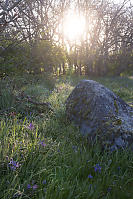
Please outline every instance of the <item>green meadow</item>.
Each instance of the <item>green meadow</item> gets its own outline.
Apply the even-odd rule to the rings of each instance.
[[[79,129],[66,119],[65,110],[65,101],[77,83],[80,81],[81,77],[71,76],[66,76],[58,78],[51,77],[27,75],[27,76],[5,78],[0,80],[0,199],[87,199],[133,199],[133,152],[126,150],[121,150],[112,152],[106,151],[102,152],[98,143],[94,145],[89,145],[86,139],[80,135]],[[133,101],[133,78],[123,77],[108,78],[95,78],[95,80],[101,83],[113,91],[130,105]],[[50,109],[46,106],[39,106],[35,103],[29,103],[29,98],[38,103],[50,103]],[[82,77],[82,79],[92,79],[89,77]]]

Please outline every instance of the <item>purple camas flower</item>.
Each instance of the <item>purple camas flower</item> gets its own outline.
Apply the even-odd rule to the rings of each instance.
[[[40,140],[39,144],[44,147],[46,146],[45,140],[41,141]]]
[[[46,184],[47,183],[46,180],[43,180],[42,184]]]
[[[37,183],[36,185],[35,183],[32,187],[33,190],[36,190],[38,187]]]
[[[27,128],[31,130],[33,130],[34,129],[34,125],[31,123],[30,123]]]
[[[120,171],[121,167],[118,167],[117,170]]]
[[[7,155],[6,158],[7,162],[9,159],[9,157]]]
[[[44,192],[48,191],[46,190],[48,189],[44,188]]]
[[[73,145],[72,148],[75,153],[79,152],[78,151],[78,150],[77,146]]]
[[[89,179],[92,179],[93,177],[90,173],[88,176]]]
[[[95,164],[97,165],[94,167],[95,172],[101,172],[101,166],[99,164]]]
[[[17,162],[12,159],[11,159],[9,163],[9,166],[11,170],[15,170],[20,167],[20,166],[19,162]]]
[[[36,183],[35,185],[33,181],[31,186],[30,184],[27,185],[27,189],[31,189],[35,191],[38,187],[38,185]]]
[[[27,186],[27,189],[31,189],[32,187],[29,183]]]
[[[107,188],[107,192],[110,192],[112,189],[113,188],[109,187]]]

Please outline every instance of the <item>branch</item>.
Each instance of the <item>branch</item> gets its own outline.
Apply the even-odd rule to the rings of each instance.
[[[0,14],[0,16],[4,14],[7,14],[5,13],[10,11],[18,5],[22,0],[19,0],[15,2],[10,8],[6,9],[3,10]]]
[[[16,100],[20,102],[27,100],[26,101],[37,106],[42,106],[46,108],[47,110],[52,111],[53,111],[53,110],[50,103],[46,102],[40,103],[42,102],[37,102],[34,100],[29,96],[24,94],[24,92],[22,92],[19,97],[16,97]]]

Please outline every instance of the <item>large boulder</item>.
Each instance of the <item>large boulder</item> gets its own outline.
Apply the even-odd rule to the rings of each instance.
[[[115,150],[119,148],[124,148],[129,147],[133,149],[133,108],[131,107],[107,88],[93,80],[82,80],[75,88],[70,95],[66,101],[66,114],[68,119],[76,124],[80,128],[80,132],[85,136],[87,136],[89,141],[92,142],[99,140],[103,148],[107,147],[112,150]]]

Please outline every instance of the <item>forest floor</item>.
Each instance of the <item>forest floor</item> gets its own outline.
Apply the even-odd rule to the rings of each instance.
[[[67,121],[65,114],[65,101],[76,84],[82,79],[92,79],[87,77],[65,76],[67,77],[56,78],[41,76],[26,76],[7,78],[0,80],[0,199],[12,199],[16,198],[23,199],[95,199],[133,199],[133,152],[126,150],[122,150],[111,152],[106,151],[102,152],[98,143],[92,146],[88,145],[87,140],[80,135],[79,129]],[[129,78],[111,77],[109,78],[95,78],[95,80],[103,84],[114,92],[132,106],[133,100],[133,79]]]

